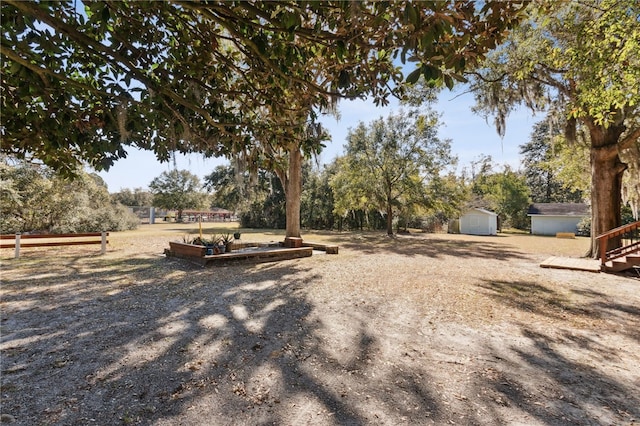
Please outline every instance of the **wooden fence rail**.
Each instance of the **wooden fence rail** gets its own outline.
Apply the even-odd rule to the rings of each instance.
[[[0,248],[15,248],[15,258],[19,258],[21,248],[38,247],[66,246],[77,245],[86,245],[101,244],[101,254],[106,254],[106,246],[109,241],[107,240],[108,232],[98,232],[96,233],[58,234],[19,234],[21,233],[0,235],[0,240],[15,240],[10,243],[0,243]],[[48,241],[28,242],[24,243],[21,241],[30,239],[65,240],[63,241]]]

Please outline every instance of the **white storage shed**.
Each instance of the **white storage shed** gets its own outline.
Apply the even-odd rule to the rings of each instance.
[[[498,215],[496,213],[480,208],[473,208],[468,210],[461,216],[459,221],[460,229],[460,233],[474,235],[496,235],[498,227],[497,224],[497,219]]]
[[[527,213],[531,220],[531,233],[535,235],[555,235],[558,233],[576,233],[578,223],[584,218],[589,216],[589,206],[582,203],[537,203],[530,206]]]

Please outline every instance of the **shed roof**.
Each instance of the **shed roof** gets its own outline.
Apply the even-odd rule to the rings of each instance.
[[[476,207],[472,208],[471,208],[464,212],[464,214],[466,214],[472,211],[477,211],[493,216],[497,216],[497,214],[488,210],[480,208],[474,208]]]
[[[587,216],[589,213],[589,205],[582,203],[536,203],[529,206],[527,213],[529,215],[556,216]]]

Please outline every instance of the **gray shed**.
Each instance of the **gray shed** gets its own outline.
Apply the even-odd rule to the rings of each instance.
[[[474,235],[497,235],[497,214],[487,210],[479,208],[473,208],[468,210],[461,216],[459,221],[460,227],[460,233]]]
[[[582,203],[537,203],[531,205],[528,210],[527,214],[531,219],[531,233],[535,235],[555,235],[562,232],[572,233],[576,233],[578,223],[584,218],[589,216],[589,205]]]

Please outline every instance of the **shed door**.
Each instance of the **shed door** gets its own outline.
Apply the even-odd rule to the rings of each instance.
[[[482,229],[481,228],[481,216],[477,215],[471,215],[469,219],[470,231],[470,233],[475,234],[480,234]]]

